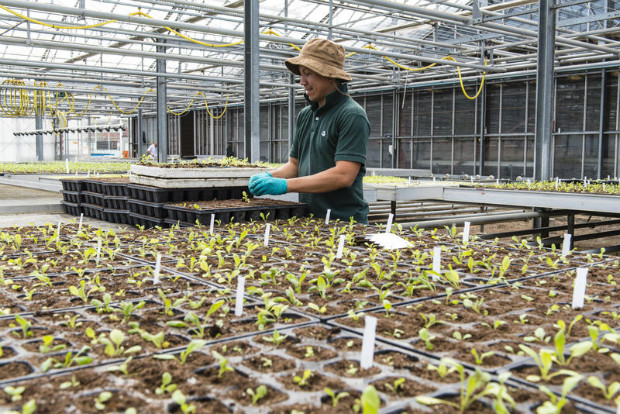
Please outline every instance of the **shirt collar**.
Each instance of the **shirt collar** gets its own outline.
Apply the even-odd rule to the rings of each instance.
[[[326,101],[325,105],[319,108],[318,103],[310,101],[307,95],[308,94],[304,94],[305,99],[311,106],[313,111],[319,110],[322,112],[327,110],[332,107],[349,98],[348,92],[348,88],[347,83],[342,82],[338,89],[326,96]]]

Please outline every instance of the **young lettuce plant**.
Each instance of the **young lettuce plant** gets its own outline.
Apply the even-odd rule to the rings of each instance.
[[[325,387],[324,390],[326,394],[331,397],[332,401],[332,407],[337,407],[340,399],[349,396],[349,392],[341,392],[337,394],[334,391],[327,387]]]
[[[169,354],[160,354],[154,355],[154,359],[169,360],[176,360],[179,364],[183,365],[186,363],[187,359],[190,355],[206,345],[207,341],[203,340],[192,340],[188,345],[186,349],[180,353],[178,359],[175,355]]]
[[[267,394],[267,387],[264,385],[260,385],[254,390],[251,388],[247,388],[246,393],[251,396],[252,401],[252,405],[257,405],[260,399],[264,398]]]
[[[537,414],[558,414],[562,412],[562,408],[568,403],[567,397],[570,392],[576,388],[583,377],[580,375],[572,375],[564,379],[561,391],[561,395],[559,397],[546,386],[542,385],[538,389],[549,396],[550,400],[545,402],[537,408]]]

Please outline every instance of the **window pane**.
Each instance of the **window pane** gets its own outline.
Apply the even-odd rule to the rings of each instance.
[[[598,135],[586,135],[585,140],[585,149],[584,172],[584,176],[590,178],[597,178],[598,174],[598,159],[599,137]]]
[[[584,88],[584,76],[575,75],[567,78],[559,78],[557,82],[557,101],[559,110],[557,113],[557,124],[558,132],[565,131],[583,131]]]
[[[606,110],[607,108],[605,123],[605,130],[608,131],[616,130],[617,109],[618,85],[618,73],[616,71],[615,74],[609,73],[608,72],[607,79]]]
[[[452,153],[452,138],[433,138],[433,165],[432,170],[434,174],[442,174],[451,173]]]
[[[583,135],[575,135],[565,136],[561,135],[555,137],[554,156],[554,171],[553,175],[562,178],[580,178],[581,174],[581,161],[582,145]]]
[[[455,135],[475,134],[477,130],[476,121],[477,121],[476,112],[477,105],[476,104],[477,100],[471,100],[466,98],[458,88],[455,95],[455,111],[454,115],[455,119]]]
[[[525,131],[525,109],[526,95],[525,84],[522,82],[512,82],[504,85],[502,95],[502,133],[520,133]]]
[[[371,126],[370,135],[376,137],[381,136],[381,100],[380,96],[368,96],[366,99],[366,110],[369,121]]]
[[[380,164],[381,160],[380,158],[381,148],[381,141],[377,139],[370,139],[368,144],[367,155],[366,166],[369,167],[380,168]]]
[[[431,135],[431,118],[432,92],[420,92],[416,94],[416,98],[414,102],[414,117],[413,121],[414,125],[414,136],[427,136]]]
[[[455,174],[475,174],[474,156],[475,152],[475,142],[476,138],[454,138],[454,168],[453,170]]]
[[[413,163],[412,168],[417,169],[421,169],[430,170],[430,151],[431,147],[430,143],[430,139],[417,139],[413,141],[414,148],[413,149]]]
[[[394,134],[393,125],[394,118],[393,97],[391,94],[383,95],[383,123],[382,136],[386,136],[388,134]]]
[[[499,133],[500,95],[500,85],[492,84],[487,87],[486,115],[486,121],[487,129],[486,133],[490,134],[494,134]]]
[[[384,168],[391,168],[392,166],[392,156],[390,153],[389,148],[392,144],[392,140],[390,139],[383,139],[382,142],[382,162],[381,167]]]
[[[601,178],[606,178],[607,176],[614,177],[614,164],[615,160],[614,155],[617,151],[616,146],[616,142],[617,134],[606,134],[603,139],[603,163],[602,167]]]
[[[501,143],[501,151],[500,178],[506,179],[504,178],[514,179],[518,176],[523,176],[524,170],[524,162],[525,138],[515,138],[511,137],[509,138],[502,138]]]
[[[453,89],[440,89],[435,90],[434,97],[433,128],[433,135],[452,135]]]
[[[484,139],[485,156],[485,160],[484,164],[483,175],[490,175],[497,176],[498,144],[498,138],[492,137],[488,137]]]
[[[588,75],[587,103],[586,114],[586,130],[591,131],[598,131],[600,128],[600,112],[601,90],[601,75]]]
[[[414,97],[413,91],[405,94],[400,94],[401,103],[399,106],[399,127],[398,136],[411,136],[412,116],[412,101]],[[402,99],[405,99],[404,106],[402,104]]]
[[[411,139],[399,139],[398,142],[398,151],[397,168],[403,168],[407,169],[411,168]]]
[[[528,177],[533,177],[534,171],[533,173],[534,157],[534,138],[532,137],[528,137],[527,140],[527,158],[526,171],[525,175]]]

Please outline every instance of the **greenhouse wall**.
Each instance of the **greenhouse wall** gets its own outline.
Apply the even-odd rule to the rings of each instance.
[[[368,167],[430,169],[435,174],[482,174],[507,179],[533,175],[536,89],[535,78],[518,78],[499,81],[488,81],[477,99],[468,99],[457,84],[362,93],[352,91],[352,97],[366,109],[371,126],[367,163]],[[618,72],[599,71],[588,73],[557,75],[555,86],[552,176],[572,178],[617,176],[619,148],[618,101]],[[229,106],[223,116],[216,119],[203,110],[194,111],[194,155],[225,155],[228,143],[237,157],[245,158],[243,106]],[[286,102],[275,100],[260,106],[260,160],[278,163],[286,162],[288,158],[288,108]],[[180,154],[179,117],[169,116],[169,155]],[[147,119],[145,125],[149,136],[155,133],[155,119]],[[295,110],[296,115],[306,104],[298,98]],[[470,95],[478,85],[466,85]]]

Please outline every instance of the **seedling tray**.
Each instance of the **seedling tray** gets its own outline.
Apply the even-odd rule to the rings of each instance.
[[[71,203],[78,204],[82,201],[80,198],[81,191],[70,191],[62,190],[61,193],[63,197],[63,201],[65,201]]]
[[[233,220],[237,222],[241,222],[265,220],[288,219],[292,217],[302,217],[307,215],[307,205],[302,203],[288,203],[279,205],[271,203],[266,203],[266,205],[260,205],[260,201],[254,200],[258,202],[246,207],[230,208],[209,208],[207,203],[203,203],[197,208],[188,203],[181,205],[167,204],[164,206],[169,220],[192,224],[197,222],[204,223],[209,223],[211,219],[211,215],[215,214],[215,219],[225,223]],[[265,202],[274,200],[264,200]]]
[[[68,191],[79,192],[85,190],[85,179],[77,179],[66,178],[64,179],[59,179],[62,184],[62,186],[63,190]]]
[[[82,203],[94,205],[104,207],[104,194],[88,191],[83,191],[80,196]]]
[[[158,219],[150,216],[146,216],[136,213],[129,211],[129,224],[135,226],[140,226],[146,228],[152,228],[157,226],[162,227],[167,227],[167,224],[163,218]]]
[[[151,217],[155,219],[166,219],[166,211],[163,203],[153,203],[131,199],[127,200],[128,208],[131,213],[135,213],[144,216]]]
[[[104,209],[102,219],[109,222],[121,224],[130,224],[129,211],[124,209]]]
[[[85,215],[99,220],[103,220],[103,214],[104,208],[101,206],[85,203],[81,203],[81,207]]]
[[[244,191],[251,196],[247,186],[233,187],[203,188],[205,187],[191,188],[160,188],[151,186],[135,184],[128,184],[127,187],[128,194],[132,199],[154,203],[170,203],[186,201],[206,201],[214,199],[224,200],[225,199],[241,198]]]
[[[78,216],[82,213],[82,211],[80,203],[71,203],[63,200],[61,203],[65,212],[66,213],[71,215]]]

